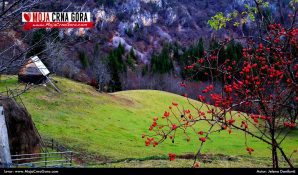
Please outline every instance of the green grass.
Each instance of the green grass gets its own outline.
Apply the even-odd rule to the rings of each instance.
[[[176,159],[175,161],[161,160],[151,160],[139,161],[137,160],[125,161],[117,163],[110,163],[102,164],[95,167],[112,168],[126,167],[131,168],[135,167],[148,168],[153,167],[174,168],[180,168],[189,167],[193,164],[193,160],[185,159]],[[245,156],[238,156],[236,160],[232,160],[222,159],[216,157],[209,162],[204,163],[200,163],[200,167],[205,168],[225,168],[229,167],[240,168],[244,167],[251,168],[255,167],[262,168],[270,167],[271,165],[267,158],[257,158]]]
[[[52,138],[71,149],[80,153],[80,159],[89,160],[88,165],[94,165],[103,160],[118,160],[130,158],[144,158],[152,156],[165,156],[169,153],[183,154],[188,153],[194,153],[200,143],[197,137],[193,133],[190,142],[186,142],[185,137],[178,137],[173,144],[168,141],[156,147],[146,147],[144,141],[141,137],[142,133],[148,133],[148,129],[152,122],[152,118],[156,116],[160,117],[163,113],[173,101],[177,102],[186,108],[191,108],[186,99],[174,94],[159,91],[147,90],[126,91],[109,94],[99,93],[89,86],[59,77],[53,77],[58,81],[57,85],[64,93],[58,94],[50,87],[38,86],[23,94],[22,98],[36,125],[40,133],[45,137]],[[203,153],[218,154],[222,154],[234,156],[240,156],[247,155],[243,133],[235,131],[229,135],[226,131],[219,133],[213,134],[210,140],[207,141],[203,149]],[[248,137],[248,144],[255,149],[253,157],[270,161],[270,151],[267,145],[253,138]],[[298,147],[298,133],[296,129],[283,144],[285,150],[288,154]],[[5,86],[11,88],[19,86],[16,76],[5,76],[0,83],[0,91],[5,91]],[[197,130],[205,130],[209,126],[199,125]],[[117,166],[124,165],[118,162]],[[192,101],[197,104],[200,103]]]

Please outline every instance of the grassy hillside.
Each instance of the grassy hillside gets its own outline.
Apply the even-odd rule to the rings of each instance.
[[[38,86],[23,94],[22,98],[36,125],[39,131],[44,137],[53,138],[62,144],[78,152],[87,160],[90,160],[89,165],[102,160],[117,160],[130,158],[143,159],[149,159],[148,157],[165,156],[170,152],[178,154],[193,153],[195,152],[199,142],[198,138],[194,134],[190,142],[186,142],[184,137],[176,139],[175,144],[168,142],[163,143],[155,148],[151,147],[145,147],[145,143],[141,138],[142,133],[148,133],[148,129],[152,122],[152,118],[156,116],[161,116],[173,100],[186,108],[190,107],[185,99],[180,96],[165,92],[149,90],[126,91],[109,94],[98,93],[92,87],[63,78],[55,77],[54,79],[58,81],[57,85],[64,93],[58,94],[50,87]],[[212,154],[222,154],[234,156],[248,155],[244,145],[244,135],[239,132],[234,132],[230,135],[226,132],[221,132],[212,136],[210,141],[207,142],[202,152]],[[253,156],[262,159],[269,160],[270,152],[267,146],[253,138],[249,138],[250,146],[255,149]],[[288,154],[298,147],[298,132],[294,131],[288,138],[284,147]],[[4,91],[7,86],[11,88],[19,86],[16,76],[1,77],[0,87],[0,91]],[[198,126],[202,131],[207,126]]]

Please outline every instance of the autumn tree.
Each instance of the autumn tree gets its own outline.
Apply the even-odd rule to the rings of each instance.
[[[202,57],[198,58],[196,62],[184,68],[195,71],[202,68],[206,69],[206,75],[210,78],[211,82],[199,93],[197,98],[201,103],[194,103],[184,94],[193,109],[186,109],[174,101],[166,112],[160,117],[155,117],[152,124],[149,128],[150,132],[144,135],[146,146],[156,146],[168,139],[174,141],[179,133],[183,133],[188,142],[190,138],[188,134],[191,131],[195,132],[200,143],[195,154],[194,167],[198,167],[201,159],[203,145],[208,146],[208,143],[214,133],[240,131],[246,136],[243,142],[244,148],[248,154],[254,154],[257,150],[251,146],[247,137],[251,136],[270,147],[273,168],[279,168],[281,160],[284,160],[290,169],[294,167],[293,163],[291,159],[298,150],[284,150],[287,143],[287,138],[291,132],[297,128],[298,104],[298,64],[297,53],[298,45],[297,41],[298,37],[298,30],[296,21],[298,6],[296,0],[292,0],[289,5],[291,13],[287,17],[291,22],[283,25],[274,20],[264,13],[269,4],[261,0],[255,0],[255,6],[250,6],[246,5],[246,11],[240,12],[235,11],[225,16],[223,13],[218,13],[208,22],[214,29],[219,30],[226,27],[230,22],[235,27],[240,27],[249,20],[255,23],[255,31],[253,35],[230,39],[226,39],[218,43],[216,47],[206,51]],[[241,56],[241,59],[233,59],[235,51],[229,51],[226,60],[221,60],[222,55],[221,52],[226,46],[235,41],[242,42],[242,53],[237,53],[237,57]],[[215,84],[218,76],[222,85],[219,92],[215,90]],[[199,130],[198,124],[208,126],[208,130]],[[176,155],[173,153],[169,153],[170,160],[174,160]],[[187,89],[187,84],[182,82],[181,86]]]

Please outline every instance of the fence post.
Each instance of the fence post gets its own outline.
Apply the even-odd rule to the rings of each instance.
[[[47,166],[47,152],[45,155],[45,169]]]
[[[10,167],[12,164],[11,156],[10,152],[9,141],[7,129],[6,123],[5,119],[3,106],[0,106],[0,163],[5,167]]]
[[[71,154],[70,157],[70,167],[72,167],[72,162],[73,156],[73,152],[69,153]]]
[[[55,140],[51,139],[52,145],[52,152],[54,149],[54,141]]]

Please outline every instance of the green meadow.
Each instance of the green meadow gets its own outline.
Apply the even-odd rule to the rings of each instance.
[[[125,91],[109,94],[97,92],[93,87],[64,78],[58,77],[53,77],[57,82],[57,86],[62,90],[61,94],[55,92],[51,86],[37,86],[27,91],[21,96],[23,101],[31,115],[36,126],[41,135],[46,138],[52,138],[68,148],[76,152],[78,164],[83,166],[106,167],[190,167],[193,161],[181,158],[171,162],[167,160],[168,153],[176,153],[177,155],[194,154],[200,143],[198,137],[193,131],[189,130],[191,138],[188,143],[182,133],[178,134],[174,144],[169,141],[164,142],[156,147],[146,147],[144,141],[141,137],[143,133],[149,133],[148,127],[152,124],[153,117],[159,117],[160,119],[164,112],[172,102],[177,102],[186,109],[193,109],[185,98],[178,95],[160,91],[150,90],[141,90]],[[202,167],[270,167],[270,150],[267,145],[252,137],[248,137],[247,141],[250,147],[253,147],[255,151],[251,156],[247,154],[245,143],[245,137],[243,133],[235,130],[230,134],[226,131],[212,134],[203,147],[202,153],[209,155],[207,161],[202,163]],[[12,89],[16,87],[21,88],[25,85],[17,83],[17,76],[1,76],[0,91],[3,92],[8,88]],[[294,149],[298,149],[298,131],[294,130],[288,137],[283,143],[285,153],[290,154]],[[197,130],[207,130],[208,126],[203,124],[199,124]],[[294,163],[297,168],[298,165],[298,155],[294,155]],[[192,101],[193,104],[200,105],[198,101]]]

